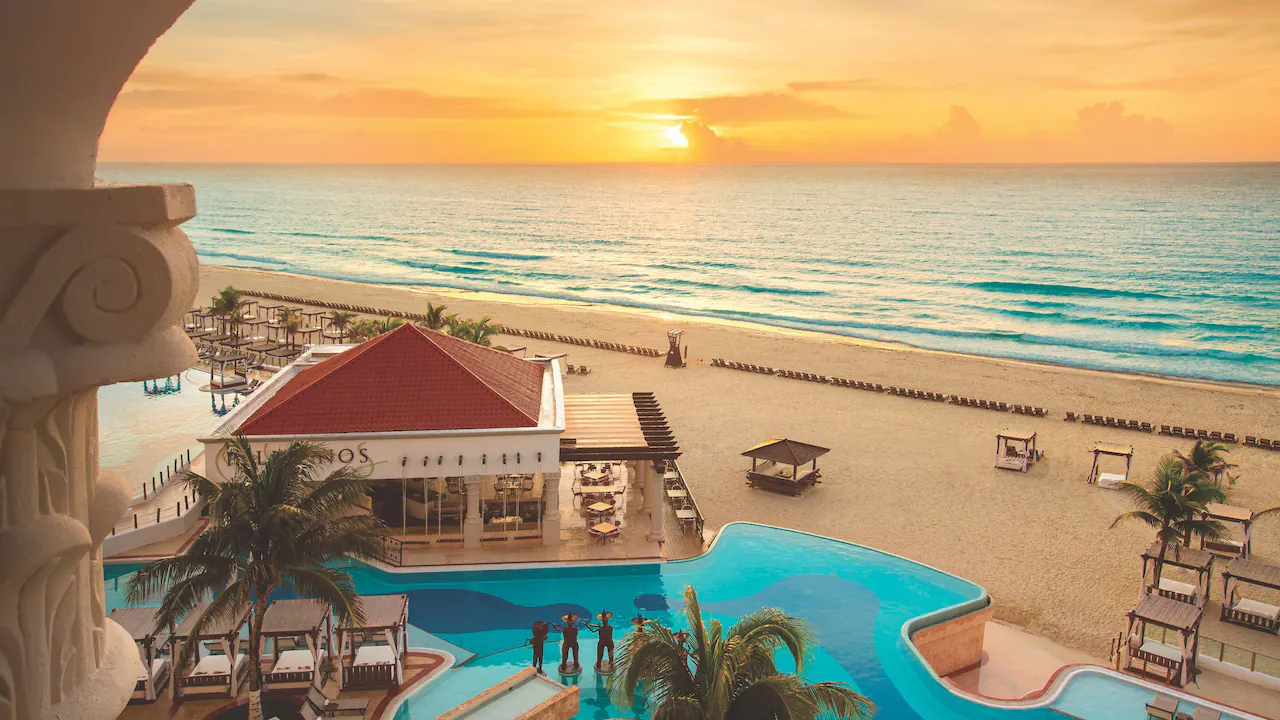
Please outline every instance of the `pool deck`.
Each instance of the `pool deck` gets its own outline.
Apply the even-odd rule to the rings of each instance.
[[[247,703],[249,685],[246,680],[235,700],[224,697],[215,698],[185,699],[174,704],[169,695],[169,688],[165,688],[160,698],[154,703],[132,702],[118,717],[122,720],[202,720],[235,705]],[[409,655],[405,671],[405,683],[401,688],[393,691],[384,689],[368,690],[348,690],[341,693],[341,698],[370,697],[370,709],[366,716],[367,720],[377,720],[392,699],[443,666],[448,662],[445,656],[430,651],[412,650]],[[283,691],[277,694],[267,691],[263,697],[284,697],[295,698],[300,704],[305,694],[295,691]],[[339,697],[336,681],[330,680],[325,683],[324,692],[330,698]]]

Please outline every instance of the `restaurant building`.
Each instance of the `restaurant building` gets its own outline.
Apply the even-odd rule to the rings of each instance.
[[[359,345],[315,345],[265,383],[249,400],[236,408],[210,437],[204,438],[207,476],[220,483],[235,475],[225,456],[229,437],[243,435],[260,458],[297,439],[318,442],[333,450],[336,465],[358,467],[369,479],[367,509],[385,522],[389,537],[421,547],[435,545],[468,548],[526,546],[554,546],[562,541],[562,518],[574,516],[562,505],[579,501],[583,474],[607,470],[618,479],[618,507],[635,497],[622,532],[655,543],[662,543],[662,477],[665,464],[680,453],[652,394],[565,395],[559,358],[521,358],[413,325],[405,325]]]

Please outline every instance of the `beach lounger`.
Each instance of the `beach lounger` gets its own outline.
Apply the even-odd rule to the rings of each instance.
[[[1221,720],[1221,713],[1216,710],[1199,706],[1196,706],[1191,720]]]
[[[247,656],[243,654],[236,655],[234,666],[235,678],[231,680],[231,665],[225,653],[216,655],[207,655],[201,658],[197,664],[181,681],[185,689],[182,694],[191,694],[193,688],[218,688],[220,692],[229,692],[221,688],[230,682],[230,696],[235,695],[243,678],[247,673]]]
[[[1178,701],[1173,697],[1161,694],[1157,694],[1153,701],[1146,705],[1148,720],[1174,720],[1174,715],[1177,709]]]
[[[1259,438],[1257,442],[1258,447],[1265,449],[1273,449],[1273,441],[1265,438]]]
[[[269,671],[263,672],[263,680],[270,686],[277,686],[289,684],[301,684],[310,685],[314,678],[315,664],[310,649],[292,649],[280,652]],[[321,651],[321,665],[327,657],[327,653]]]
[[[1280,629],[1280,607],[1247,598],[1241,598],[1232,606],[1222,606],[1221,620],[1231,623],[1275,633]]]
[[[1248,446],[1256,446],[1257,442],[1257,438],[1253,436],[1245,436],[1244,444]]]
[[[1125,480],[1124,474],[1108,473],[1099,473],[1096,482],[1098,487],[1106,489],[1116,490],[1120,489],[1121,485]]]
[[[1223,442],[1234,443],[1240,442],[1239,441],[1235,434],[1230,432],[1223,433]]]
[[[1218,431],[1212,431],[1208,434],[1211,440],[1216,440],[1221,441],[1223,438],[1223,434]]]

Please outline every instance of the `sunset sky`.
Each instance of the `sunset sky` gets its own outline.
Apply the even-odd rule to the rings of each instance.
[[[615,162],[648,161],[765,162],[1071,162],[1280,160],[1280,2],[1273,0],[693,0],[597,1],[555,0],[200,0],[152,50],[120,95],[101,142],[102,161],[393,162]]]

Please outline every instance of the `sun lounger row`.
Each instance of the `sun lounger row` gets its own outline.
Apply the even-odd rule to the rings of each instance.
[[[1009,412],[1009,407],[1006,403],[979,399],[968,398],[960,396],[952,396],[950,401],[954,404],[969,407],[1005,412]]]
[[[576,345],[606,350],[629,353],[646,357],[662,357],[666,353],[656,349],[588,339],[530,330],[526,330],[504,326],[498,326],[499,331],[504,334]]]
[[[1241,442],[1235,434],[1188,427],[1160,425],[1159,434],[1186,438],[1210,440],[1220,442],[1236,443]]]
[[[831,383],[841,387],[846,387],[874,392],[885,392],[886,388],[883,385],[841,378],[833,378]]]
[[[825,384],[830,384],[831,380],[828,376],[804,372],[785,370],[778,370],[774,373],[778,376],[791,379],[796,379]]]
[[[724,368],[771,375],[775,373],[774,369],[769,367],[759,366],[752,364],[729,361],[719,358],[713,358],[711,364],[714,367],[724,367]]]
[[[886,390],[887,393],[902,397],[940,402],[945,402],[949,396],[929,391],[925,391],[908,388],[901,388],[893,386],[889,386]]]
[[[1068,413],[1068,420],[1074,421],[1078,420],[1088,424],[1151,433],[1153,429],[1152,423],[1129,420],[1098,415],[1084,414],[1077,416],[1073,413]]]
[[[575,366],[571,364],[566,364],[566,374],[578,374],[583,375],[590,374],[591,369],[584,365]]]
[[[1244,442],[1245,445],[1276,451],[1280,451],[1280,440],[1270,440],[1266,438],[1254,438],[1254,436],[1246,436]]]

